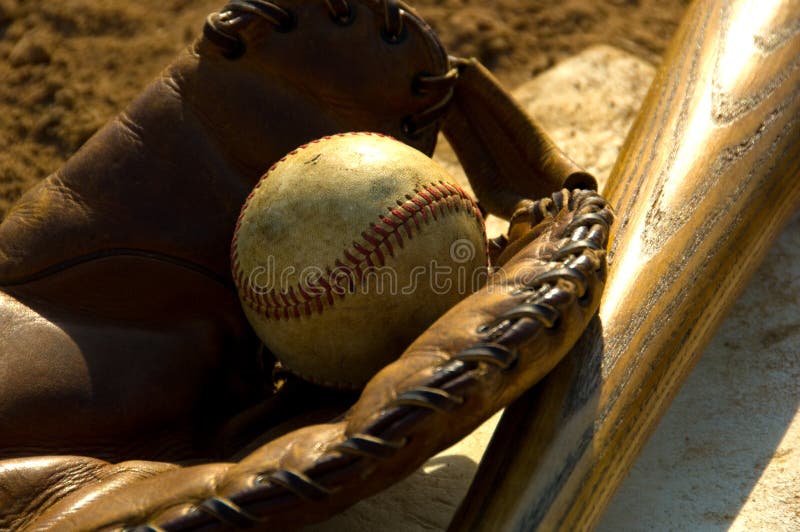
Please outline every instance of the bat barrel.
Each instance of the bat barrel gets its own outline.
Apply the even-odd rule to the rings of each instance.
[[[698,0],[687,10],[604,191],[618,213],[611,244],[609,275],[598,318],[562,364],[505,412],[464,503],[451,524],[451,530],[484,530],[585,529],[595,524],[708,341],[783,225],[800,205],[800,23],[796,1],[746,1]]]

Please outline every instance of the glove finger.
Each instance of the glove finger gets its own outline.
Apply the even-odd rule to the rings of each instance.
[[[528,225],[538,234],[491,276],[485,287],[454,307],[409,347],[400,359],[372,378],[355,405],[338,421],[301,428],[264,445],[235,464],[201,466],[171,471],[131,484],[105,498],[101,485],[93,488],[97,498],[70,513],[71,523],[87,528],[147,526],[181,530],[208,527],[239,527],[255,525],[290,528],[321,520],[413,472],[429,457],[462,438],[544,376],[574,344],[596,311],[605,278],[605,248],[613,215],[603,199],[594,192],[576,190],[556,193],[543,206],[532,203],[533,210],[543,214]],[[57,519],[51,512],[42,518]]]

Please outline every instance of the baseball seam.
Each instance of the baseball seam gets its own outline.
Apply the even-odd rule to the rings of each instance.
[[[307,289],[299,283],[277,293],[274,289],[267,291],[257,289],[240,265],[238,247],[238,234],[242,221],[251,199],[261,184],[278,164],[312,144],[331,138],[348,135],[364,135],[387,136],[374,133],[346,133],[322,138],[295,149],[273,165],[261,179],[248,197],[237,221],[231,248],[231,262],[234,279],[241,298],[252,309],[271,320],[296,319],[322,313],[324,309],[334,305],[336,294],[341,300],[348,290],[342,290],[340,286],[333,287],[327,279],[332,279],[334,271],[345,276],[350,291],[362,282],[368,268],[384,266],[386,262],[386,255],[393,258],[395,254],[395,245],[402,250],[405,240],[412,240],[415,233],[420,231],[422,226],[449,214],[462,212],[476,219],[483,227],[483,217],[477,205],[462,188],[441,181],[420,187],[396,201],[397,207],[388,207],[388,213],[377,216],[379,221],[370,224],[361,232],[362,242],[354,241],[351,246],[344,249],[342,256],[335,259],[332,266],[325,267],[326,276],[307,283]]]

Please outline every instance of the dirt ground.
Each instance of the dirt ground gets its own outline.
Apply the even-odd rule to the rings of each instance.
[[[11,203],[35,182],[53,171],[148,83],[176,52],[198,36],[207,13],[223,6],[221,0],[61,0],[52,3],[39,0],[0,0],[0,215],[1,220]],[[607,42],[657,62],[689,0],[419,0],[411,3],[439,33],[450,54],[478,57],[507,84],[512,87],[590,45]]]

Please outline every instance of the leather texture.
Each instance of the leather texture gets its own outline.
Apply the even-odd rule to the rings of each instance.
[[[596,179],[581,168],[556,146],[538,122],[529,116],[492,74],[476,60],[456,59],[455,64],[459,72],[446,122],[443,130],[467,174],[479,201],[487,212],[508,219],[520,201],[529,198],[541,198],[562,187],[597,189]]]
[[[408,6],[392,0],[285,1],[237,0],[209,17],[203,37],[177,59],[130,106],[93,137],[65,166],[26,194],[0,224],[0,496],[0,528],[27,530],[228,530],[252,525],[260,529],[291,528],[322,519],[408,475],[430,456],[459,439],[542,377],[569,350],[597,309],[605,273],[605,247],[612,215],[603,198],[588,190],[557,191],[564,176],[550,175],[549,156],[528,161],[549,185],[534,188],[553,197],[519,203],[508,236],[489,245],[497,271],[485,288],[455,306],[367,384],[360,396],[314,386],[287,375],[257,341],[244,318],[230,275],[229,247],[239,209],[260,175],[285,153],[317,137],[348,131],[373,131],[390,135],[431,154],[458,73],[433,33]],[[507,137],[482,137],[480,121],[466,124],[459,155],[476,150],[497,173],[467,168],[484,201],[509,211],[510,198],[524,197],[528,177],[496,161],[515,152],[503,147]],[[477,112],[528,121],[504,99],[477,99]],[[463,94],[479,94],[488,72],[458,89]],[[453,121],[469,111],[463,95]],[[532,141],[552,153],[546,137]],[[512,138],[515,147],[532,139]],[[510,136],[530,134],[523,127]]]
[[[603,199],[592,191],[563,191],[541,201],[521,203],[512,221],[508,242],[503,242],[497,265],[485,287],[454,307],[427,330],[401,356],[370,381],[355,404],[341,416],[326,423],[304,426],[262,445],[235,463],[210,463],[181,467],[168,463],[148,462],[104,463],[92,458],[50,457],[11,460],[0,464],[0,482],[13,487],[2,494],[19,509],[13,525],[23,529],[60,530],[134,529],[139,530],[225,530],[255,526],[259,529],[291,529],[326,518],[411,473],[432,455],[458,441],[548,373],[577,340],[596,311],[605,278],[605,247],[613,215]]]
[[[0,224],[0,348],[5,384],[0,391],[0,457],[50,453],[79,453],[117,460],[131,457],[173,459],[220,456],[214,438],[230,415],[264,399],[270,369],[262,367],[258,345],[243,316],[230,276],[229,249],[235,222],[244,199],[263,172],[292,148],[328,134],[351,130],[376,131],[396,137],[430,154],[435,143],[435,128],[409,139],[403,130],[403,119],[437,104],[447,93],[415,94],[411,85],[418,74],[445,74],[449,68],[446,54],[428,27],[410,12],[403,16],[405,39],[396,45],[382,39],[386,5],[379,2],[351,2],[356,14],[351,24],[343,27],[332,20],[329,6],[320,2],[289,2],[298,22],[294,30],[282,32],[260,17],[240,13],[235,30],[247,47],[239,58],[227,59],[216,44],[204,38],[176,59],[142,95],[98,133],[59,170],[26,194]]]

